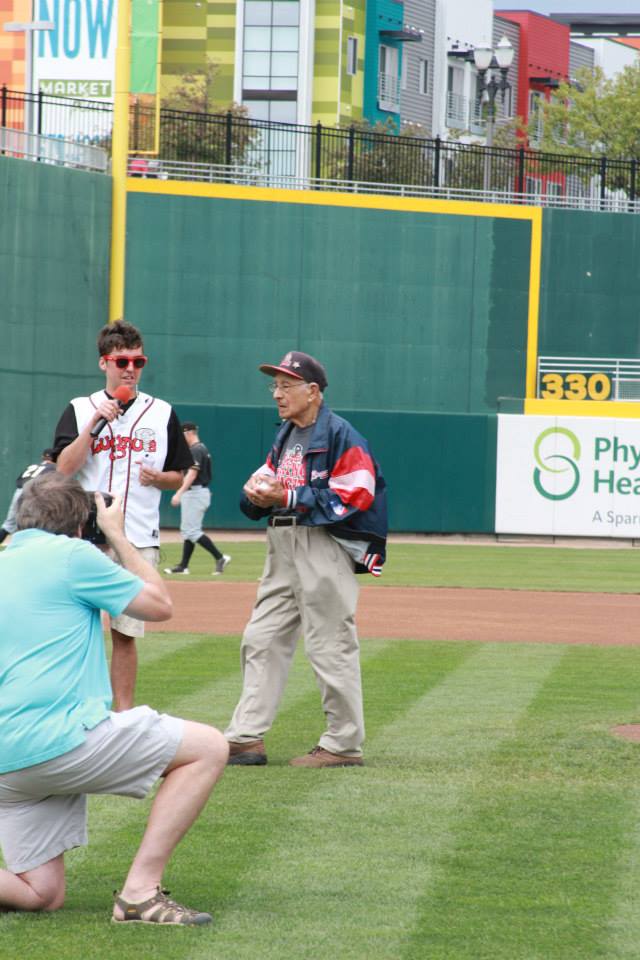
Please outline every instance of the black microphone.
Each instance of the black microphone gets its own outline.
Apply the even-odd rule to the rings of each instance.
[[[131,392],[129,388],[123,385],[118,387],[114,391],[113,398],[118,401],[118,402],[122,410],[131,398]],[[93,439],[97,438],[109,421],[106,418],[102,417],[97,422],[91,430],[90,435]]]

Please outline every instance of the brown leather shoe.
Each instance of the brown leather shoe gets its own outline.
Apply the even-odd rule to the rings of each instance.
[[[290,760],[288,765],[299,767],[315,768],[357,766],[363,766],[364,762],[361,756],[352,756],[337,754],[328,751],[320,746],[315,746],[307,755]]]
[[[266,765],[267,759],[263,740],[259,739],[250,741],[240,742],[229,741],[229,757],[227,765]]]

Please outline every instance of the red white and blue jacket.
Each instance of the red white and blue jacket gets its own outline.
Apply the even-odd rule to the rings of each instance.
[[[306,483],[289,492],[285,511],[295,513],[301,525],[330,527],[330,533],[339,539],[369,542],[369,549],[362,563],[356,563],[356,573],[378,572],[386,559],[387,515],[386,485],[378,465],[371,455],[367,442],[348,421],[338,416],[323,404],[320,408],[304,460]],[[279,431],[262,470],[274,476],[293,424],[286,421]],[[251,503],[243,493],[240,503],[242,511],[251,519],[257,520],[272,514],[272,509],[263,509]]]

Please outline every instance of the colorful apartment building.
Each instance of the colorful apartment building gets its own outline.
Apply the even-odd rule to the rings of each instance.
[[[285,122],[334,124],[351,122],[363,117],[365,28],[366,0],[354,0],[350,4],[335,0],[211,0],[195,4],[190,0],[174,0],[164,4],[162,71],[162,89],[166,94],[179,83],[185,74],[201,70],[208,61],[216,72],[213,87],[214,104],[219,110],[234,102],[243,104],[254,118]]]
[[[502,9],[495,12],[500,18],[518,25],[520,29],[520,47],[518,85],[518,92],[515,113],[527,124],[533,116],[534,120],[541,100],[550,98],[560,83],[569,79],[570,35],[568,26],[542,15],[530,11]],[[535,131],[532,135],[532,146],[536,141]]]

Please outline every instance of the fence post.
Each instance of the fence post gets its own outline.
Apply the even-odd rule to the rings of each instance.
[[[525,148],[521,145],[518,152],[518,161],[517,184],[516,193],[522,194],[526,191],[524,189],[525,183],[524,178]]]
[[[322,125],[319,121],[316,125],[315,161],[315,175],[316,179],[320,179],[322,166],[321,162],[322,160],[322,150],[321,146],[322,140]]]
[[[440,169],[441,147],[442,140],[438,134],[435,139],[434,161],[433,170],[433,184],[436,188],[440,186]]]
[[[604,207],[605,194],[606,184],[607,162],[606,156],[602,156],[600,162],[600,205],[602,210]]]
[[[631,161],[630,182],[630,200],[632,204],[635,202],[636,194],[636,181],[637,165],[637,161],[634,157]]]
[[[2,87],[1,98],[0,123],[0,127],[6,127],[7,103],[7,88],[4,83]]]
[[[349,129],[348,147],[347,166],[347,172],[346,181],[353,181],[354,163],[354,151],[355,129],[352,124]]]
[[[42,135],[42,131],[43,103],[43,94],[42,90],[39,90],[38,93],[37,122],[36,131],[38,135]]]
[[[230,167],[232,163],[232,135],[233,129],[232,125],[233,121],[233,113],[229,110],[226,115],[226,126],[225,149],[225,164]]]

